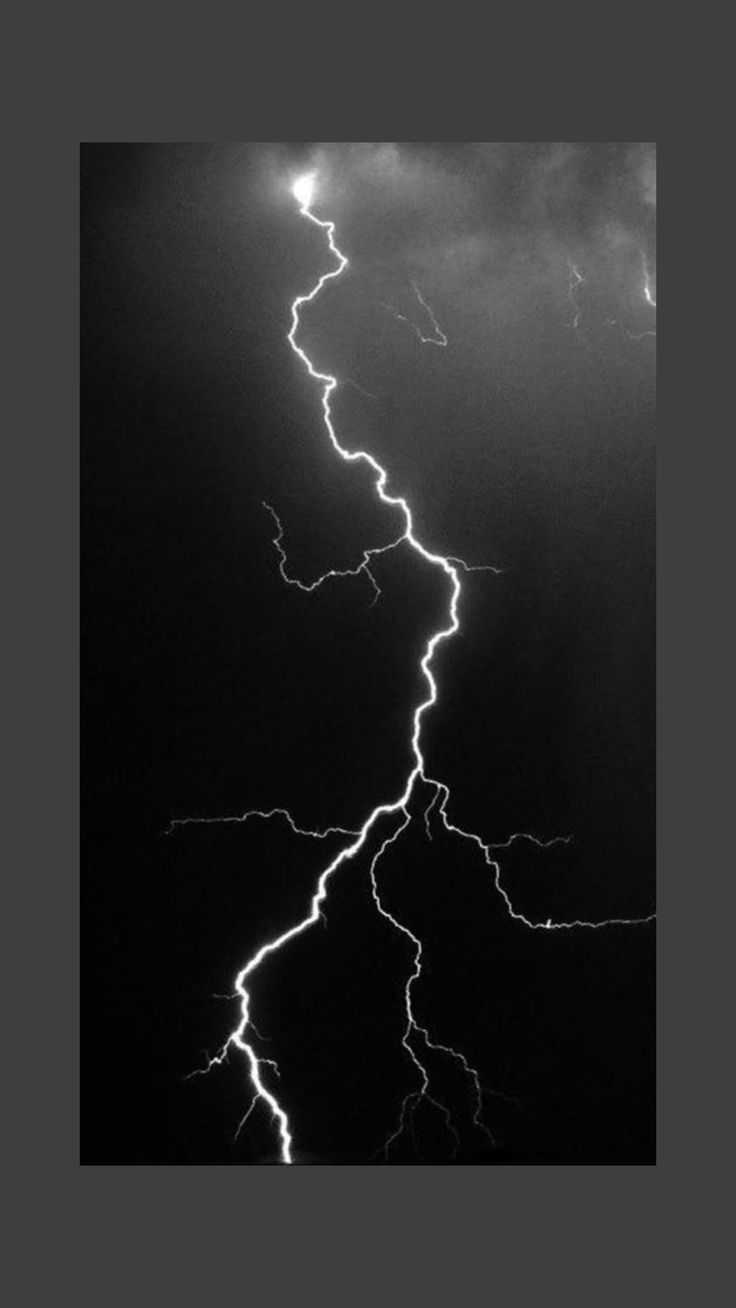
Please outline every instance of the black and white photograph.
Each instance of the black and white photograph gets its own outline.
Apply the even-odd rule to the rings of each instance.
[[[94,1165],[377,1166],[653,1165],[655,1161],[655,803],[657,210],[654,142],[91,142],[80,145],[81,341],[81,1163]]]

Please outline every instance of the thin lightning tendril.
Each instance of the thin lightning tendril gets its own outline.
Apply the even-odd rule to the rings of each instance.
[[[331,398],[338,386],[338,378],[318,370],[296,340],[302,307],[312,303],[327,284],[340,276],[350,263],[335,244],[335,223],[318,218],[311,210],[315,180],[313,175],[299,179],[293,189],[301,214],[324,233],[336,266],[323,274],[308,294],[297,296],[291,307],[291,326],[286,338],[311,378],[320,383],[323,420],[332,447],[344,462],[365,464],[374,475],[374,488],[381,502],[402,515],[405,529],[395,541],[379,550],[365,550],[362,563],[356,569],[332,570],[309,585],[287,574],[280,518],[267,504],[278,532],[274,538],[284,581],[311,592],[328,579],[366,574],[377,592],[369,560],[404,543],[428,564],[444,573],[449,586],[447,622],[429,637],[419,667],[428,692],[413,711],[410,746],[413,761],[401,796],[376,806],[358,831],[333,826],[318,831],[300,828],[287,810],[254,811],[230,818],[188,818],[173,820],[170,829],[198,823],[244,822],[252,818],[284,817],[295,834],[321,839],[336,835],[351,837],[320,874],[306,917],[260,947],[245,964],[235,980],[235,993],[240,1001],[240,1021],[221,1049],[196,1076],[224,1063],[234,1047],[244,1055],[254,1096],[237,1130],[239,1136],[259,1100],[268,1107],[279,1137],[281,1162],[293,1164],[293,1138],[288,1113],[264,1079],[264,1068],[279,1073],[275,1061],[258,1056],[249,1037],[254,1025],[250,1014],[251,994],[247,984],[268,958],[320,921],[331,877],[363,851],[382,818],[401,814],[403,819],[373,854],[369,871],[373,899],[380,915],[411,945],[414,963],[404,989],[406,1020],[401,1042],[420,1084],[404,1098],[397,1128],[384,1144],[385,1158],[408,1125],[413,1135],[415,1111],[423,1101],[441,1114],[458,1153],[460,1139],[447,1108],[430,1094],[430,1076],[416,1048],[452,1059],[460,1066],[473,1094],[473,1125],[492,1139],[481,1119],[483,1091],[478,1073],[460,1051],[434,1041],[415,1017],[413,989],[422,976],[423,947],[418,937],[388,909],[378,887],[377,868],[384,853],[406,830],[412,819],[408,806],[418,781],[433,787],[434,794],[423,815],[426,832],[431,838],[430,813],[436,808],[447,832],[477,845],[494,874],[494,883],[512,918],[533,929],[594,928],[651,921],[653,916],[643,919],[613,919],[603,922],[533,922],[515,911],[500,881],[500,868],[489,851],[525,839],[544,847],[570,837],[558,837],[546,842],[520,832],[499,847],[455,826],[448,818],[449,787],[427,776],[420,742],[424,716],[438,701],[438,687],[431,667],[438,649],[459,631],[460,571],[488,570],[498,573],[498,568],[474,568],[459,559],[432,552],[415,536],[412,512],[406,498],[387,492],[388,472],[365,450],[350,451],[340,444],[332,422]],[[414,289],[443,339],[431,343],[448,343],[415,285]]]
[[[642,269],[643,275],[642,296],[648,307],[652,308],[656,311],[657,305],[656,294],[653,290],[653,282],[646,256],[642,253]],[[637,342],[649,337],[656,339],[657,333],[655,328],[650,328],[637,332],[632,332],[614,317],[608,317],[603,321],[606,326],[616,326],[628,339]]]
[[[331,570],[321,576],[311,583],[305,583],[289,575],[286,570],[287,556],[282,546],[283,532],[281,521],[272,507],[264,501],[264,506],[273,517],[277,530],[273,543],[279,556],[279,570],[282,577],[288,584],[293,585],[306,592],[311,593],[317,589],[326,581],[337,578],[353,578],[363,574],[368,578],[374,592],[372,604],[376,602],[382,593],[369,564],[372,559],[393,550],[403,543],[405,539],[404,533],[386,546],[364,550],[363,560],[359,566],[353,569]]]
[[[573,321],[565,325],[576,331],[582,315],[582,311],[576,298],[577,288],[585,282],[585,277],[579,270],[572,260],[568,257],[568,293],[567,297],[573,309]]]
[[[418,302],[422,306],[430,320],[434,335],[425,335],[421,329],[412,319],[396,310],[394,306],[384,302],[384,307],[397,319],[407,324],[414,332],[422,344],[431,344],[443,347],[448,346],[448,338],[440,326],[433,310],[424,298],[415,281],[412,279],[411,284]]]
[[[443,796],[439,811],[444,827],[448,832],[475,844],[482,852],[487,864],[493,871],[495,887],[505,903],[509,916],[530,929],[559,930],[569,930],[574,928],[597,929],[606,927],[642,925],[650,923],[657,918],[654,913],[641,918],[608,918],[596,922],[583,920],[556,922],[550,919],[534,922],[515,910],[508,894],[500,882],[501,871],[500,866],[491,856],[490,851],[495,848],[509,847],[516,840],[529,840],[541,847],[548,847],[556,843],[570,843],[572,837],[555,837],[547,841],[542,841],[525,833],[518,833],[512,836],[502,845],[485,842],[475,833],[467,832],[450,822],[446,810],[450,795],[449,788],[444,784],[425,777],[426,781],[436,786]]]
[[[340,827],[329,827],[322,830],[312,830],[298,827],[290,813],[285,808],[275,808],[267,811],[250,810],[241,815],[210,817],[190,817],[172,820],[168,829],[168,834],[180,827],[195,825],[241,824],[252,818],[269,819],[275,817],[284,817],[295,835],[323,839],[336,834],[342,835],[357,836],[359,832],[351,829]]]
[[[656,295],[652,288],[653,284],[647,261],[645,254],[642,258],[643,270],[643,297],[649,307],[653,308],[656,311],[657,306]],[[656,338],[656,329],[648,329],[638,333],[627,332],[626,334],[633,340],[637,341],[647,337],[652,337]]]
[[[652,307],[656,309],[657,305],[656,294],[652,289],[652,280],[646,259],[645,257],[643,260],[644,286],[644,297],[647,303]]]

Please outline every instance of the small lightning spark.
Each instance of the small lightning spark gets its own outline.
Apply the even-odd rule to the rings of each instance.
[[[406,323],[415,333],[421,344],[432,344],[443,347],[448,346],[448,338],[440,326],[433,310],[424,298],[415,281],[411,279],[411,284],[417,299],[429,318],[434,335],[425,335],[419,326],[410,318],[396,310],[393,305],[383,302],[386,309],[397,319]]]
[[[567,297],[573,309],[573,322],[566,324],[571,330],[576,330],[578,326],[582,315],[582,311],[576,298],[577,288],[585,282],[585,277],[579,270],[573,261],[568,257],[567,263],[568,267],[568,292]]]
[[[238,973],[234,989],[240,1001],[240,1021],[219,1051],[202,1071],[224,1064],[233,1048],[245,1055],[253,1098],[238,1128],[238,1135],[260,1100],[268,1108],[279,1137],[281,1162],[289,1165],[294,1161],[292,1132],[287,1111],[264,1080],[264,1069],[279,1072],[274,1062],[259,1056],[251,1043],[251,995],[248,983],[269,957],[321,920],[330,880],[341,867],[364,851],[382,819],[402,815],[393,832],[383,838],[371,859],[369,875],[377,911],[412,947],[413,965],[404,990],[406,1020],[401,1042],[420,1085],[404,1098],[397,1128],[384,1145],[385,1157],[407,1126],[413,1132],[415,1110],[424,1101],[442,1115],[457,1152],[460,1140],[447,1108],[430,1093],[431,1079],[419,1052],[444,1056],[459,1064],[473,1095],[473,1125],[492,1139],[481,1119],[483,1093],[479,1075],[462,1053],[431,1038],[427,1028],[416,1021],[413,990],[422,976],[423,945],[417,936],[387,906],[378,884],[377,869],[386,850],[400,838],[412,821],[409,806],[418,781],[433,787],[433,798],[423,813],[426,831],[431,837],[430,816],[436,806],[446,831],[476,845],[495,874],[494,883],[512,918],[531,928],[555,929],[611,926],[653,919],[615,919],[605,922],[533,922],[516,912],[500,881],[500,868],[489,853],[494,846],[452,824],[448,816],[449,787],[427,776],[421,742],[424,717],[440,698],[432,667],[437,649],[459,632],[460,571],[499,570],[485,565],[477,569],[459,559],[430,551],[416,536],[411,508],[404,497],[387,492],[388,473],[368,450],[351,451],[341,445],[332,423],[331,398],[338,386],[337,377],[317,370],[296,339],[303,307],[313,302],[325,287],[350,265],[335,243],[335,223],[317,217],[311,207],[318,186],[315,173],[298,178],[291,187],[302,215],[324,233],[336,266],[322,275],[309,293],[296,297],[291,306],[291,326],[286,339],[311,378],[320,384],[324,426],[334,450],[344,462],[365,464],[373,475],[373,486],[380,501],[403,518],[404,530],[392,544],[380,550],[365,550],[363,561],[355,570],[332,570],[313,583],[303,583],[287,574],[280,519],[268,504],[278,533],[274,539],[284,580],[310,593],[328,579],[366,573],[377,590],[369,565],[373,556],[404,544],[445,577],[448,587],[447,622],[429,636],[418,666],[426,686],[426,695],[412,711],[410,741],[412,763],[401,795],[375,807],[357,831],[339,827],[311,830],[299,827],[286,809],[255,811],[231,818],[188,818],[172,821],[170,829],[195,823],[244,822],[252,818],[284,817],[295,834],[320,839],[336,835],[350,838],[321,872],[306,916],[257,950]],[[427,342],[446,346],[447,340],[415,285],[415,292],[429,314],[440,339],[427,338]],[[510,837],[503,847],[524,838],[545,846],[570,837],[558,837],[546,842],[522,833]],[[570,292],[583,280],[578,271]]]
[[[656,309],[657,305],[656,296],[656,291],[652,291],[653,283],[647,262],[646,257],[644,257],[643,262],[644,286],[643,291],[646,302],[652,307]]]

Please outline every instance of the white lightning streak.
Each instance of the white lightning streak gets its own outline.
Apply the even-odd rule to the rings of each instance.
[[[644,297],[647,303],[652,307],[656,309],[657,306],[656,295],[652,290],[652,280],[646,259],[644,256],[643,262],[644,284]]]
[[[408,317],[398,311],[391,305],[384,302],[384,306],[397,319],[406,323],[415,333],[421,344],[432,344],[443,347],[448,346],[448,338],[440,326],[433,310],[424,298],[413,279],[411,284],[418,301],[425,311],[431,322],[434,335],[425,335],[419,326]]]
[[[653,308],[656,311],[657,306],[656,295],[652,288],[653,285],[646,258],[646,255],[642,256],[643,274],[643,297],[649,307]],[[646,337],[653,337],[656,339],[657,334],[656,329],[648,329],[638,333],[626,332],[630,339],[638,341]]]
[[[240,1121],[234,1136],[234,1142],[237,1142],[238,1138],[253,1112],[259,1100],[259,1096],[255,1093],[249,1107]]]
[[[572,323],[565,324],[573,330],[576,330],[582,315],[582,311],[575,297],[575,294],[579,286],[584,283],[585,278],[570,258],[568,256],[568,299],[573,309],[574,316]]]
[[[571,844],[573,836],[556,836],[546,839],[540,838],[530,833],[519,832],[511,835],[504,841],[487,842],[487,848],[492,849],[505,849],[509,848],[518,841],[524,840],[532,843],[539,848],[547,849],[557,844]]]
[[[444,796],[439,808],[445,830],[475,844],[481,850],[488,866],[493,870],[495,886],[505,903],[510,917],[531,929],[558,930],[585,929],[598,929],[616,926],[646,925],[656,919],[655,913],[639,918],[612,918],[595,921],[578,920],[559,922],[550,920],[534,922],[515,910],[507,892],[500,883],[501,867],[491,856],[490,851],[496,848],[508,847],[517,839],[531,840],[540,847],[548,847],[556,843],[569,843],[573,837],[555,837],[547,841],[542,841],[524,833],[517,833],[502,845],[485,842],[475,833],[467,832],[450,822],[446,810],[450,795],[449,789],[445,784],[425,776],[424,780],[436,787]]]
[[[657,305],[656,294],[653,290],[653,282],[648,265],[646,255],[642,253],[642,272],[643,276],[642,291],[642,296],[647,305],[656,311]],[[604,320],[604,325],[611,326],[618,326],[622,333],[629,339],[637,342],[648,337],[657,338],[656,328],[650,328],[637,332],[633,332],[619,323],[617,319],[610,317]]]
[[[277,530],[273,543],[279,555],[279,570],[284,581],[308,593],[315,592],[326,580],[352,578],[362,574],[367,577],[374,591],[373,605],[379,599],[381,591],[370,568],[370,563],[373,558],[391,551],[401,544],[405,538],[404,533],[394,541],[385,546],[364,550],[362,563],[353,569],[330,570],[311,583],[305,583],[289,575],[286,570],[287,555],[282,546],[283,532],[281,521],[273,508],[264,501],[264,506],[273,517]]]
[[[288,810],[281,808],[274,808],[267,811],[250,810],[241,815],[210,817],[189,817],[172,820],[168,829],[169,834],[176,828],[194,825],[208,825],[241,824],[253,818],[269,819],[275,817],[283,817],[288,823],[294,834],[319,839],[325,839],[334,834],[354,836],[359,834],[357,831],[341,827],[329,827],[322,830],[315,830],[305,829],[297,826]]]
[[[378,400],[379,398],[375,393],[368,390],[350,378],[342,378],[342,385],[347,385],[352,387],[361,394],[370,399],[374,400]]]
[[[310,292],[295,299],[291,307],[291,327],[286,338],[311,377],[322,384],[322,408],[325,427],[332,445],[338,455],[347,463],[365,463],[375,475],[374,486],[380,500],[389,507],[399,510],[404,520],[402,539],[428,563],[442,570],[448,578],[451,588],[448,625],[435,632],[428,641],[420,666],[428,688],[428,696],[415,708],[412,721],[411,748],[414,760],[402,795],[395,801],[377,806],[369,816],[354,841],[341,850],[320,876],[307,916],[300,922],[260,948],[245,965],[236,979],[235,988],[241,998],[241,1020],[218,1055],[210,1060],[210,1067],[223,1061],[232,1045],[245,1054],[254,1091],[269,1106],[279,1132],[282,1162],[293,1163],[291,1130],[286,1112],[264,1083],[261,1074],[262,1061],[246,1038],[250,1019],[250,992],[245,984],[266,959],[319,920],[329,880],[338,868],[364,848],[369,835],[381,817],[403,811],[409,821],[406,809],[417,778],[423,776],[424,761],[420,746],[422,719],[427,710],[437,702],[438,692],[431,666],[437,647],[460,629],[457,609],[461,588],[457,565],[445,557],[427,550],[415,536],[412,512],[405,497],[387,494],[388,473],[368,451],[349,451],[339,443],[332,421],[330,399],[338,384],[337,377],[317,370],[296,340],[302,306],[313,302],[327,283],[340,275],[350,263],[335,244],[335,223],[317,218],[310,208],[314,179],[300,179],[294,188],[301,214],[326,233],[329,250],[336,260],[336,266],[321,276]],[[407,1043],[407,1031],[403,1043],[422,1078],[422,1094],[426,1093],[428,1082],[426,1071]],[[414,975],[407,984],[407,999],[411,1021],[410,990]],[[396,926],[410,937],[410,931]]]
[[[387,847],[396,841],[412,821],[408,812],[404,807],[404,820],[391,835],[384,840],[371,862],[370,875],[373,899],[380,914],[398,931],[411,941],[414,951],[414,967],[405,985],[405,1002],[406,1024],[401,1042],[420,1078],[419,1090],[407,1095],[404,1100],[397,1129],[387,1140],[384,1146],[384,1155],[388,1157],[391,1146],[401,1135],[406,1123],[407,1109],[412,1113],[423,1100],[433,1105],[443,1116],[455,1142],[455,1154],[461,1142],[447,1109],[429,1094],[429,1077],[426,1069],[410,1044],[413,1035],[418,1033],[429,1050],[447,1055],[461,1064],[464,1073],[471,1081],[475,1096],[473,1124],[487,1134],[493,1144],[492,1138],[479,1119],[482,1109],[482,1093],[478,1072],[470,1066],[462,1053],[432,1040],[426,1028],[419,1025],[414,1014],[412,992],[414,984],[422,975],[421,961],[423,952],[421,941],[385,907],[380,894],[376,876],[376,868]]]
[[[447,1109],[429,1094],[430,1078],[412,1043],[412,1036],[418,1036],[426,1048],[457,1060],[472,1084],[476,1103],[473,1120],[480,1129],[481,1091],[479,1076],[460,1052],[431,1040],[426,1029],[416,1023],[412,1002],[412,988],[421,975],[422,945],[418,938],[385,907],[378,888],[375,870],[385,850],[405,831],[411,819],[408,808],[417,780],[426,781],[437,790],[425,813],[425,826],[429,833],[429,815],[440,793],[444,796],[439,809],[445,829],[477,844],[496,873],[495,883],[512,917],[532,927],[604,926],[614,923],[533,923],[515,912],[499,881],[499,867],[490,857],[490,848],[479,837],[453,826],[446,815],[449,788],[425,776],[420,740],[424,716],[438,702],[438,687],[431,667],[438,648],[459,631],[458,603],[461,593],[460,570],[473,570],[464,561],[429,551],[415,535],[412,512],[406,498],[387,493],[388,472],[367,450],[350,451],[340,444],[333,425],[330,400],[339,383],[335,376],[317,370],[296,339],[302,307],[313,302],[329,282],[335,280],[350,264],[335,243],[335,223],[318,218],[311,210],[316,178],[312,175],[299,179],[292,188],[301,214],[324,233],[336,266],[321,276],[309,294],[297,296],[291,307],[291,326],[286,339],[311,378],[321,384],[321,402],[325,428],[334,450],[344,462],[365,464],[374,475],[374,488],[382,504],[401,513],[405,527],[399,538],[383,550],[365,550],[363,562],[355,570],[331,571],[314,583],[304,584],[285,573],[286,556],[281,546],[282,526],[273,509],[268,506],[277,527],[276,545],[283,579],[310,592],[327,579],[366,572],[375,586],[369,568],[369,559],[404,542],[427,563],[443,572],[449,584],[447,623],[429,637],[419,665],[428,692],[413,711],[410,744],[413,761],[401,796],[376,806],[357,832],[334,826],[317,832],[300,828],[283,808],[223,820],[242,823],[252,817],[284,816],[295,833],[322,839],[335,833],[352,837],[320,874],[306,917],[260,947],[245,964],[235,980],[235,991],[240,1000],[240,1021],[218,1054],[209,1060],[206,1070],[225,1061],[232,1047],[245,1054],[254,1098],[238,1130],[242,1128],[259,1099],[266,1104],[278,1131],[281,1161],[287,1165],[293,1163],[293,1139],[287,1112],[263,1080],[262,1069],[276,1064],[258,1056],[248,1037],[253,1024],[250,1014],[251,994],[247,984],[267,959],[319,921],[329,882],[336,871],[366,848],[369,837],[383,817],[401,813],[404,818],[394,832],[382,841],[369,866],[374,901],[381,916],[413,944],[414,965],[405,987],[406,1024],[401,1042],[418,1076],[421,1086],[405,1098],[397,1131],[386,1141],[386,1152],[404,1128],[407,1112],[424,1099],[440,1111],[457,1144],[458,1137]],[[443,339],[428,339],[437,345],[448,342],[415,285],[415,291]],[[224,819],[193,818],[174,821],[172,827],[201,822],[217,822]]]

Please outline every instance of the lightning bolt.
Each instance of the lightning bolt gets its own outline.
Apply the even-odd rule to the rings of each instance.
[[[494,884],[512,918],[530,928],[559,929],[612,926],[653,919],[614,919],[604,922],[533,922],[516,912],[500,881],[500,866],[491,856],[492,845],[454,825],[448,817],[449,787],[426,775],[421,739],[425,716],[440,698],[432,666],[438,649],[459,631],[460,572],[482,570],[496,573],[501,570],[485,565],[470,566],[460,559],[430,551],[415,535],[412,512],[406,498],[388,492],[388,473],[368,450],[350,451],[340,443],[332,421],[331,400],[339,379],[316,368],[297,340],[302,309],[313,302],[329,282],[335,280],[350,264],[335,242],[335,223],[319,218],[312,209],[316,180],[314,173],[298,179],[292,188],[302,216],[323,232],[336,265],[323,274],[309,293],[296,297],[291,306],[291,325],[286,339],[311,378],[320,384],[324,427],[336,454],[345,462],[364,464],[372,476],[375,493],[386,507],[401,514],[404,530],[389,546],[364,552],[363,560],[356,569],[332,570],[308,584],[287,573],[281,522],[272,507],[265,505],[277,528],[273,541],[279,557],[279,569],[285,582],[311,592],[327,580],[365,574],[378,593],[370,568],[372,557],[404,545],[444,577],[448,592],[446,623],[430,634],[418,666],[427,690],[412,712],[410,739],[411,763],[401,795],[376,806],[358,830],[336,827],[313,830],[299,826],[287,810],[250,811],[234,817],[175,819],[169,831],[195,823],[239,822],[284,818],[296,835],[319,839],[337,836],[349,838],[319,875],[307,913],[301,920],[261,946],[244,965],[235,980],[234,995],[240,1000],[240,1020],[218,1053],[192,1075],[204,1074],[227,1060],[232,1049],[244,1055],[253,1097],[238,1127],[238,1136],[259,1102],[268,1109],[279,1138],[281,1162],[288,1165],[294,1162],[292,1130],[287,1112],[268,1082],[279,1071],[274,1061],[257,1055],[250,1033],[258,1034],[251,1016],[250,980],[269,958],[321,920],[330,881],[339,869],[365,851],[385,818],[401,818],[391,832],[381,838],[371,858],[369,873],[373,899],[379,914],[409,944],[414,962],[404,988],[405,1024],[401,1042],[418,1081],[418,1088],[409,1092],[403,1101],[397,1128],[384,1144],[385,1158],[407,1126],[413,1133],[415,1112],[422,1102],[442,1116],[456,1153],[460,1139],[446,1107],[430,1093],[431,1078],[423,1059],[430,1055],[445,1057],[457,1065],[466,1079],[473,1102],[473,1125],[492,1139],[481,1119],[483,1088],[478,1074],[462,1053],[433,1039],[416,1017],[414,988],[422,976],[423,943],[387,906],[378,879],[378,866],[387,849],[398,841],[413,820],[408,808],[419,783],[432,787],[432,798],[423,811],[425,828],[431,838],[430,816],[436,807],[446,832],[478,846],[494,876]],[[516,840],[531,840],[542,847],[570,837],[555,837],[547,841],[519,832],[497,847],[507,847]],[[416,287],[414,288],[443,340],[430,339],[436,344],[448,343]]]

